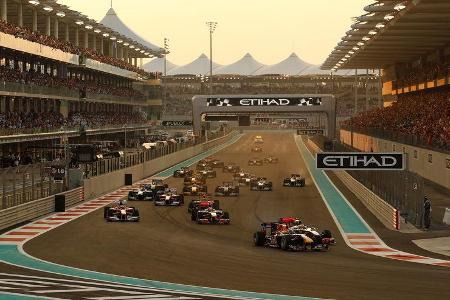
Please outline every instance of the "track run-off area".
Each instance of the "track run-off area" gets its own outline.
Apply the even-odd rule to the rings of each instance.
[[[205,299],[209,298],[262,299],[301,299],[320,298],[345,299],[411,299],[450,298],[450,270],[448,261],[395,250],[386,245],[322,171],[315,170],[313,157],[300,139],[291,133],[254,133],[243,134],[229,142],[185,162],[184,165],[191,165],[210,154],[226,163],[234,162],[245,170],[267,178],[275,184],[272,192],[253,192],[242,186],[238,198],[219,198],[221,207],[230,212],[231,225],[225,226],[198,225],[192,222],[186,207],[155,207],[152,202],[132,202],[140,211],[141,221],[137,223],[109,223],[104,220],[102,206],[125,196],[130,188],[124,188],[61,213],[53,215],[3,234],[0,238],[1,270],[9,268],[8,274],[40,277],[31,281],[40,281],[51,276],[54,280],[82,281],[85,290],[68,299],[97,299],[102,292],[96,290],[101,282],[103,291],[115,289],[104,285],[122,286],[124,290],[133,288],[142,290],[133,290],[129,299],[156,299],[159,293],[161,299]],[[320,229],[330,229],[338,243],[327,252],[285,252],[278,249],[253,247],[252,235],[263,221],[274,221],[283,216],[293,216]],[[302,188],[282,187],[282,180],[292,173],[300,173],[306,177],[306,186]],[[248,167],[247,163],[250,158],[272,155],[279,158],[279,164]],[[172,187],[182,190],[183,180],[169,177],[181,164],[155,175],[164,179]],[[217,178],[207,180],[209,192],[224,181],[232,181],[232,174],[217,169]],[[262,134],[264,141],[262,153],[251,153],[255,134]],[[7,291],[4,275],[0,273],[0,292],[16,293],[14,287]],[[44,289],[44,293],[33,295],[61,298],[60,294]],[[25,267],[20,271],[13,266]]]

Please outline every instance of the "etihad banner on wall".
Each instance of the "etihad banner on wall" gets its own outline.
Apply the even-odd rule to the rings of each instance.
[[[192,121],[186,120],[183,120],[179,121],[162,121],[161,124],[162,126],[169,127],[179,127],[188,126],[192,126]]]
[[[316,153],[316,169],[335,170],[335,169],[344,170],[403,170],[405,166],[404,161],[404,153],[375,153],[353,152],[345,152],[341,153],[333,152]]]
[[[277,98],[257,97],[246,98],[236,97],[228,97],[226,98],[207,98],[207,106],[266,106],[313,106],[322,105],[322,97],[281,97]]]

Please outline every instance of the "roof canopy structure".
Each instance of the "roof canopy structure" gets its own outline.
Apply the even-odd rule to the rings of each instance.
[[[368,69],[383,68],[398,63],[411,61],[427,54],[431,51],[443,47],[450,42],[450,0],[379,0],[364,8],[367,13],[357,18],[355,23],[338,44],[323,64],[322,69],[331,70],[357,68]]]
[[[143,67],[145,71],[149,72],[153,72],[164,73],[164,63],[165,65],[164,57],[162,58],[156,58],[149,62],[145,64],[144,65]],[[166,66],[166,71],[168,72],[173,69],[177,67],[179,67],[168,60],[167,59]]]
[[[163,55],[164,50],[144,40],[130,30],[119,31],[120,27],[114,28],[110,27],[111,24],[105,22],[104,24],[100,23],[77,11],[70,9],[68,6],[60,4],[55,0],[36,0],[34,1],[22,1],[23,8],[22,15],[24,24],[32,24],[33,17],[32,10],[38,10],[39,14],[52,16],[58,18],[61,23],[65,23],[70,25],[68,29],[69,30],[70,40],[72,42],[75,35],[76,28],[84,30],[91,34],[96,35],[105,39],[109,39],[129,48],[133,53],[133,57],[150,57]],[[17,17],[19,14],[19,5],[8,5],[7,11],[9,15]],[[46,18],[37,18],[37,28],[39,32],[45,32],[46,26]],[[63,30],[62,25],[59,30]],[[80,40],[84,37],[80,35]],[[104,20],[109,16],[107,15]]]
[[[279,74],[295,76],[296,75],[300,75],[309,68],[314,66],[302,60],[298,57],[296,53],[292,53],[289,57],[280,62],[276,64],[264,67],[257,71],[255,75],[266,75]]]
[[[190,63],[186,65],[174,68],[167,72],[167,75],[208,75],[210,71],[210,61],[209,59],[205,54],[201,54],[199,57]],[[213,62],[213,70],[214,70],[222,65],[218,64]]]
[[[224,75],[228,74],[237,75],[242,75],[246,76],[253,75],[259,70],[265,66],[265,65],[255,60],[251,54],[247,53],[244,57],[234,63],[219,68],[214,71],[214,75]]]
[[[122,35],[132,39],[145,47],[154,51],[158,53],[163,53],[164,49],[149,42],[141,37],[132,30],[125,24],[121,20],[116,13],[112,7],[108,11],[106,15],[100,22],[102,24],[121,34]]]

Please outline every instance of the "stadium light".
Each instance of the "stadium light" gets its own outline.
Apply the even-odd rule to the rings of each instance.
[[[122,45],[127,46],[129,46],[129,44],[130,43],[126,42]]]
[[[390,13],[391,14],[388,14],[384,16],[384,20],[389,21],[395,18],[395,15]]]
[[[101,33],[101,30],[99,29],[95,29],[94,32],[97,33]]]
[[[352,54],[356,53],[354,52],[356,51],[351,50],[347,53]]]
[[[399,11],[400,11],[406,8],[407,3],[405,2],[401,2],[394,6],[394,10]]]
[[[340,59],[345,62],[345,61],[349,60],[348,59],[344,57],[345,58]]]
[[[50,6],[44,6],[43,9],[48,12],[54,11],[52,10],[54,9]]]
[[[129,47],[130,49],[134,49],[136,47],[134,45],[130,45]]]
[[[362,37],[362,39],[363,41],[367,41],[371,39],[369,36],[366,36]]]
[[[140,48],[137,48],[134,50],[139,51],[140,51]],[[130,46],[130,48],[131,48],[131,47]]]
[[[109,34],[107,33],[103,33],[104,38],[105,37],[109,37]]]
[[[141,50],[140,53],[143,53],[141,54],[145,53],[145,50]]]
[[[83,21],[79,20],[78,19],[75,23],[78,25],[82,25],[85,23]]]
[[[352,56],[348,54],[347,54],[343,57],[350,58]]]
[[[36,6],[40,4],[40,2],[36,0],[29,0],[28,2],[31,4]]]
[[[124,42],[123,41],[122,39],[118,39],[120,40],[116,40],[118,41],[116,42],[120,44]]]
[[[359,46],[363,46],[364,44],[364,42],[358,42],[357,45]]]
[[[356,46],[352,48],[354,51],[355,49],[355,51],[360,49],[360,48]]]
[[[378,32],[376,30],[372,30],[367,33],[370,35],[376,35]]]
[[[65,17],[65,13],[61,11],[59,11],[55,14],[57,15],[55,16],[62,17],[60,18]]]
[[[218,23],[214,21],[210,21],[206,22],[207,27],[208,25],[210,36],[210,83],[209,81],[210,88],[210,92],[212,95],[213,89],[213,84],[212,79],[213,81],[212,75],[213,75],[212,57],[213,53],[212,40],[213,34],[215,30],[217,27]]]
[[[116,40],[116,37],[115,36],[111,36],[110,39],[110,40],[114,40],[112,41]]]
[[[374,26],[379,29],[386,27],[385,26],[385,24],[383,23],[378,23]]]
[[[93,27],[92,25],[86,25],[85,28],[86,29],[90,30],[94,28]]]

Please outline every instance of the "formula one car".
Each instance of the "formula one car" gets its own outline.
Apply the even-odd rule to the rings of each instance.
[[[215,196],[228,196],[235,197],[239,196],[239,186],[235,186],[232,182],[224,182],[223,184],[216,187],[215,192]]]
[[[292,175],[288,178],[285,178],[283,181],[283,186],[294,187],[304,187],[305,185],[305,178],[301,177],[301,175],[297,174],[290,174]]]
[[[226,164],[228,165],[224,165],[223,170],[223,172],[234,173],[238,172],[240,171],[240,167],[235,164]]]
[[[253,191],[272,191],[272,182],[268,181],[267,178],[259,177],[258,178],[250,183],[250,190]]]
[[[255,135],[254,142],[255,143],[257,143],[262,144],[263,142],[262,136],[258,135],[256,137]]]
[[[199,171],[199,175],[200,173],[202,177],[207,178],[215,178],[216,176],[216,171],[212,169],[212,168],[208,166],[209,167],[204,168],[203,170]]]
[[[230,224],[230,220],[229,213],[219,209],[215,209],[211,207],[206,207],[206,208],[201,205],[196,209],[192,210],[191,217],[191,221],[195,221],[199,224],[214,224],[221,225],[225,224],[226,225]]]
[[[248,162],[248,165],[251,166],[261,166],[263,165],[263,161],[262,159],[254,158],[252,160],[251,158]]]
[[[325,230],[320,234],[314,229],[301,224],[297,222],[287,223],[282,219],[292,219],[290,218],[281,218],[279,222],[262,223],[260,230],[254,233],[254,242],[255,246],[267,246],[276,248],[280,248],[284,250],[305,251],[308,249],[317,251],[322,250],[328,250],[330,245],[335,240],[331,237],[331,233],[329,230]]]
[[[162,194],[157,198],[154,201],[154,205],[157,206],[179,206],[184,205],[184,196],[180,194],[178,194],[176,189],[168,189]]]
[[[204,159],[202,160],[201,160],[197,163],[196,168],[198,170],[202,170],[208,167],[209,167],[209,165],[210,161],[208,159]]]
[[[164,182],[160,179],[153,179],[150,184],[144,184],[144,189],[153,193],[154,197],[159,194],[165,191],[168,187],[168,185],[163,183]]]
[[[237,181],[241,178],[248,177],[250,176],[250,173],[243,171],[245,170],[241,170],[239,171],[234,173],[233,175],[233,179]]]
[[[239,186],[248,186],[250,185],[257,180],[257,177],[255,175],[251,174],[246,174],[245,176],[241,177],[237,180]]]
[[[221,161],[217,159],[212,158],[209,163],[209,166],[212,168],[223,168],[224,166],[224,162]]]
[[[140,220],[139,211],[136,207],[130,207],[126,205],[126,201],[122,200],[110,206],[104,206],[104,219],[109,222],[121,221],[124,222],[137,222]]]
[[[262,152],[262,148],[258,146],[255,146],[251,148],[251,152]]]
[[[193,174],[193,170],[191,170],[187,167],[182,167],[181,169],[174,171],[173,177],[178,178],[182,178],[186,176],[191,176]]]
[[[271,156],[267,156],[269,157],[264,158],[264,163],[269,164],[273,164],[278,163],[278,158]]]
[[[206,178],[204,175],[197,173],[195,173],[190,176],[186,176],[184,179],[184,185],[188,185],[197,184],[205,185],[206,183]]]
[[[128,199],[129,201],[138,200],[143,200],[152,201],[154,197],[154,192],[148,189],[144,186],[142,186],[142,187],[138,189],[134,189],[128,192]]]
[[[183,195],[188,196],[195,196],[199,195],[203,193],[207,193],[207,186],[205,185],[197,184],[193,184],[191,185],[187,185],[183,187]]]
[[[211,207],[215,209],[219,209],[219,204],[220,206],[219,200],[212,200],[208,198],[201,198],[192,200],[191,201],[188,206],[188,213],[192,213],[192,211],[197,210],[197,212],[200,208],[202,209],[206,209],[207,207]]]

